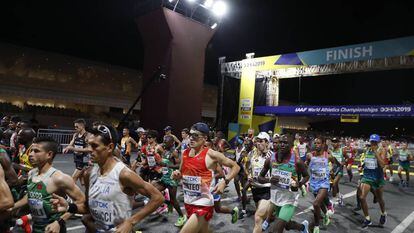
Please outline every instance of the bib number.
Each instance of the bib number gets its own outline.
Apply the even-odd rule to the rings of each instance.
[[[187,203],[191,203],[191,201],[201,196],[201,177],[197,176],[183,176],[182,182],[183,186],[184,197],[187,202]]]
[[[165,167],[162,168],[162,173],[163,175],[167,175],[169,171],[169,168]]]
[[[113,217],[113,204],[112,202],[108,202],[95,199],[90,199],[89,201],[89,205],[90,211],[95,221],[98,221],[104,224],[104,225],[111,226],[114,224]]]
[[[320,170],[315,170],[312,172],[314,180],[319,180],[317,181],[324,180],[326,177],[326,171],[324,170],[318,169]]]
[[[279,187],[280,187],[284,189],[289,189],[290,187],[292,177],[292,173],[290,172],[284,171],[277,169],[273,170],[272,171],[272,176],[278,176],[279,178],[278,188]]]
[[[89,163],[89,155],[85,155],[84,157],[83,155],[83,163]]]
[[[375,158],[366,158],[365,161],[365,165],[367,169],[376,169],[377,167],[377,159]]]
[[[262,169],[263,168],[254,168],[253,172],[253,176],[254,178],[258,178],[258,176],[259,176]]]
[[[155,157],[153,156],[148,156],[147,159],[149,167],[154,167],[156,164]]]
[[[43,207],[43,201],[38,199],[30,198],[28,200],[31,213],[33,217],[33,218],[38,219],[47,219],[47,216],[45,211]]]

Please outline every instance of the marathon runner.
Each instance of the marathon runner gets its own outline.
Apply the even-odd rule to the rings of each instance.
[[[240,168],[235,162],[225,157],[222,153],[209,149],[204,146],[210,131],[208,125],[204,123],[196,123],[191,127],[190,134],[190,147],[183,152],[181,164],[179,170],[174,171],[173,176],[176,179],[182,179],[183,186],[185,207],[187,212],[188,219],[186,223],[182,228],[181,233],[186,233],[209,232],[208,221],[213,217],[214,205],[214,198],[210,191],[210,187],[213,177],[213,171],[219,166],[223,165],[231,168],[230,172],[223,181],[217,184],[212,193],[221,194],[229,183],[238,173]]]
[[[353,147],[352,146],[350,142],[351,141],[346,141],[346,146],[342,149],[344,152],[346,156],[345,158],[346,166],[347,173],[349,178],[349,182],[352,182],[353,176],[352,167],[354,163],[357,152],[357,149]]]
[[[123,132],[123,136],[121,140],[120,147],[121,157],[123,162],[129,167],[131,166],[130,160],[131,154],[132,146],[137,147],[137,143],[129,134],[129,130],[128,128],[124,128],[122,134]]]
[[[3,169],[1,165],[0,168],[0,197],[1,195],[0,202],[0,220],[3,221],[3,215],[7,215],[5,216],[8,217],[8,213],[5,213],[3,212],[10,208],[13,207],[14,203],[12,195],[8,185],[5,178],[5,174]]]
[[[235,142],[235,147],[236,145],[235,152],[235,160],[238,165],[239,165],[240,169],[239,174],[235,177],[234,182],[235,187],[237,195],[238,195],[238,200],[236,201],[240,202],[242,199],[240,187],[244,187],[246,182],[247,182],[247,176],[245,176],[245,172],[244,167],[242,163],[242,154],[246,149],[244,146],[244,141],[243,137],[239,136],[237,136]]]
[[[266,160],[271,157],[274,153],[269,149],[270,136],[265,132],[260,132],[256,139],[256,150],[252,150],[252,155],[250,161],[250,172],[248,180],[251,185],[251,189],[256,208],[255,217],[255,224],[253,232],[262,232],[262,225],[267,216],[267,210],[269,205],[270,193],[270,183],[263,184],[259,182],[259,176],[264,166]],[[263,175],[267,178],[271,177],[269,173]]]
[[[75,133],[71,141],[68,146],[64,148],[63,153],[67,153],[72,152],[74,156],[75,170],[72,177],[75,182],[79,179],[82,185],[83,181],[82,177],[86,167],[87,168],[89,162],[89,158],[88,153],[89,155],[90,150],[87,146],[87,140],[90,135],[85,129],[86,123],[84,119],[78,119],[74,121]]]
[[[385,180],[389,180],[390,182],[394,182],[393,171],[391,167],[393,161],[392,157],[394,153],[392,148],[388,140],[385,140],[381,142],[381,144],[382,150],[386,152],[383,154],[383,158],[384,164],[385,164],[383,168],[384,176]],[[390,177],[387,176],[387,171],[388,169],[390,173]]]
[[[330,177],[329,163],[330,161],[333,165],[335,162],[334,158],[328,153],[325,139],[320,136],[315,138],[314,143],[314,151],[308,154],[307,160],[309,165],[310,173],[310,188],[315,197],[315,201],[313,202],[314,216],[314,222],[313,233],[320,233],[320,221],[322,215],[323,217],[323,223],[326,227],[330,222],[330,217],[327,210],[329,203],[328,193],[330,188],[329,175]]]
[[[99,125],[95,130],[91,131],[92,135],[88,140],[89,147],[91,148],[91,159],[94,164],[85,174],[86,197],[86,202],[82,203],[69,203],[62,197],[55,195],[54,204],[55,208],[60,212],[80,213],[84,214],[89,213],[92,215],[94,222],[93,229],[87,229],[93,232],[112,232],[127,233],[131,232],[134,226],[144,218],[153,212],[156,208],[162,204],[164,200],[161,193],[153,186],[145,181],[118,159],[112,155],[117,139],[116,131],[111,126],[103,125]],[[150,198],[149,202],[141,209],[132,215],[132,197],[135,193],[139,193]]]
[[[373,225],[371,219],[369,215],[367,202],[366,198],[371,188],[375,191],[375,195],[379,203],[381,211],[380,224],[383,225],[386,223],[386,218],[385,203],[383,197],[383,187],[385,184],[383,170],[385,164],[383,160],[386,152],[383,148],[379,148],[378,143],[380,142],[380,138],[377,134],[372,134],[369,139],[371,144],[369,149],[365,152],[363,177],[361,180],[361,195],[360,199],[365,218],[362,224],[362,228],[366,229],[369,225]]]
[[[408,146],[407,142],[404,142],[401,144],[401,148],[397,150],[398,160],[399,160],[398,175],[400,179],[400,185],[403,187],[408,187],[409,185],[409,180],[410,176],[409,173],[410,165],[410,161],[412,161],[414,159],[412,153],[408,150]],[[406,174],[406,181],[404,181],[402,176],[402,172],[403,170]]]
[[[248,182],[248,178],[250,170],[250,161],[254,147],[253,141],[250,138],[246,137],[244,139],[244,147],[246,149],[242,152],[240,160],[240,166],[244,168],[240,168],[241,171],[243,171],[243,175],[242,175],[245,180],[245,182],[242,189],[242,209],[239,215],[240,220],[241,218],[242,220],[247,213],[246,209],[247,203],[247,189],[251,186],[251,182]]]
[[[175,144],[174,147],[179,148],[181,147],[181,141],[173,134],[172,133],[172,129],[174,129],[170,126],[168,126],[164,128],[164,133],[165,133],[164,137],[167,136],[172,136],[174,139]]]
[[[332,165],[333,167],[332,172],[333,176],[332,195],[335,198],[337,198],[337,201],[340,206],[344,206],[343,199],[343,195],[340,193],[339,188],[339,182],[340,180],[343,176],[343,168],[345,165],[345,157],[344,157],[346,154],[340,146],[340,142],[338,138],[334,138],[330,141],[332,141],[332,145],[333,147],[330,153],[335,159],[336,161]]]
[[[310,149],[309,145],[305,142],[304,143],[304,138],[301,136],[299,136],[299,142],[296,147],[301,160],[304,162],[306,161],[307,155],[310,150]]]
[[[308,232],[308,221],[304,220],[301,224],[291,220],[298,204],[299,194],[299,188],[307,182],[309,178],[309,175],[307,169],[302,160],[296,158],[295,154],[291,154],[291,148],[293,148],[292,140],[289,141],[288,136],[282,135],[279,140],[277,151],[271,158],[266,159],[264,166],[259,177],[259,183],[271,183],[271,192],[270,205],[268,209],[268,214],[272,215],[278,218],[279,221],[277,221],[273,230],[278,233],[282,233],[284,229],[291,230],[297,230],[306,233]],[[269,170],[271,175],[270,179],[265,177]],[[302,177],[300,181],[298,177]],[[268,228],[265,226],[261,228]],[[267,219],[264,223],[267,223]]]
[[[184,225],[188,218],[182,213],[179,203],[177,199],[177,182],[171,178],[173,171],[179,168],[180,160],[178,152],[174,147],[174,138],[170,135],[166,135],[164,139],[163,145],[159,145],[157,150],[162,157],[162,175],[161,179],[152,184],[160,191],[164,191],[169,193],[170,203],[174,208],[177,212],[179,216],[174,226],[181,227]]]
[[[27,194],[20,200],[13,205],[13,211],[28,205],[33,223],[32,228],[34,233],[53,232],[66,232],[65,220],[61,219],[61,214],[55,213],[52,209],[51,199],[53,194],[57,193],[61,195],[67,194],[76,203],[81,203],[85,201],[84,195],[76,185],[71,177],[54,168],[52,164],[55,156],[58,152],[58,143],[53,139],[49,137],[38,137],[33,140],[29,156],[30,163],[33,165],[34,169],[29,172],[27,186]]]
[[[186,128],[184,128],[181,132],[182,139],[181,144],[181,149],[180,153],[181,153],[186,149],[189,147],[190,140],[189,135],[189,130]]]

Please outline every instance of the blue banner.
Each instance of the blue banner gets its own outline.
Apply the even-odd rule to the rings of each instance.
[[[336,117],[345,114],[354,114],[359,115],[362,117],[414,117],[414,105],[360,105],[356,106],[257,106],[254,110],[254,114],[259,115],[291,116],[329,116]]]
[[[357,44],[353,45],[308,51],[295,53],[303,65],[317,65],[337,63],[348,62],[358,60],[378,59],[388,57],[393,57],[407,55],[413,55],[414,47],[414,36],[406,37],[381,41]]]

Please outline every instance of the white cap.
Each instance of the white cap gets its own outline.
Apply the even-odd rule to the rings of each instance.
[[[268,133],[264,132],[260,132],[257,137],[259,139],[266,139],[269,143],[270,141],[270,137]]]
[[[146,131],[141,127],[140,127],[135,131],[138,133],[142,133]]]

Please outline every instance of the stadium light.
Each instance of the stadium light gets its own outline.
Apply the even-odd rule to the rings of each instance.
[[[214,3],[212,10],[215,15],[219,17],[221,17],[227,13],[228,8],[226,3],[222,1],[218,1]]]
[[[214,23],[211,27],[211,29],[215,29],[216,28],[218,24],[216,23]]]
[[[170,4],[171,3],[175,0],[169,0]]]
[[[213,6],[214,0],[205,0],[205,1],[203,5],[207,8],[211,8]]]
[[[190,3],[194,3],[196,1],[194,0],[186,0]]]

